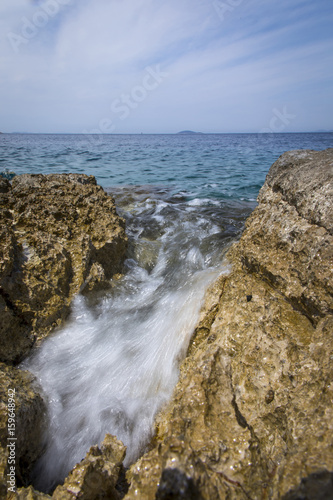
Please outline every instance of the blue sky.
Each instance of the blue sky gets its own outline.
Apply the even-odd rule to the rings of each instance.
[[[0,93],[1,97],[0,128],[1,132],[92,133],[172,133],[187,129],[205,132],[282,132],[333,130],[333,0],[130,0],[0,0]]]

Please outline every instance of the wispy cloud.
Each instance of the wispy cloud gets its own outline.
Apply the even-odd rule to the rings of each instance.
[[[92,0],[47,0],[35,2],[24,0],[2,0],[0,8],[0,62],[3,71],[0,82],[1,102],[0,131],[20,130],[42,132],[80,132],[94,128],[105,117],[117,120],[117,132],[171,132],[186,128],[197,128],[204,131],[258,131],[266,126],[273,108],[282,109],[284,105],[297,117],[290,125],[290,130],[304,130],[318,128],[332,128],[332,66],[333,36],[331,30],[333,18],[333,4],[324,0],[315,3],[307,0],[281,0],[277,2],[262,0],[234,0],[223,19],[218,14],[213,0]],[[134,110],[126,120],[119,120],[112,110],[112,102],[142,83],[146,68],[158,65],[169,75],[154,92],[148,92],[144,102]],[[8,34],[13,33],[21,36],[24,25],[40,21],[33,35],[14,49]]]

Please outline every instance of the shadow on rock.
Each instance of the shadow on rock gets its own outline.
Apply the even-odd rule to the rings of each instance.
[[[322,472],[314,473],[305,478],[303,478],[298,488],[290,491],[283,497],[283,500],[333,500],[333,473],[328,471],[320,471]]]
[[[162,474],[160,482],[156,495],[156,500],[201,500],[202,498],[192,478],[186,476],[180,469],[165,468]]]

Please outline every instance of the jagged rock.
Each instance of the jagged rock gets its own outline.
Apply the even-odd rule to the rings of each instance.
[[[126,454],[126,448],[120,440],[107,433],[100,447],[96,446],[91,447],[85,458],[73,468],[63,484],[57,487],[52,496],[36,491],[31,485],[27,488],[20,488],[12,498],[14,500],[42,500],[46,499],[63,500],[74,500],[78,498],[81,500],[119,500],[123,497],[121,485],[121,477],[124,473],[124,469],[122,463]]]
[[[27,487],[29,488],[19,488],[15,493],[11,494],[8,495],[7,499],[10,500],[49,500],[52,498],[48,495],[37,491],[31,486]]]
[[[23,174],[14,178],[11,184],[5,179],[0,179],[0,334],[1,346],[0,361],[17,363],[25,356],[35,341],[47,334],[67,316],[72,298],[80,291],[87,291],[105,286],[112,276],[120,271],[127,241],[124,228],[124,221],[117,215],[113,199],[98,186],[94,177],[76,174],[36,175]]]
[[[229,275],[221,277],[210,290],[200,321],[189,346],[188,355],[182,364],[180,378],[171,401],[158,417],[154,447],[133,465],[128,474],[130,489],[125,499],[182,498],[183,490],[187,488],[190,499],[193,491],[204,500],[332,498],[333,444],[333,315],[332,276],[333,270],[332,201],[333,153],[332,149],[323,152],[299,151],[286,153],[272,166],[259,196],[259,204],[247,222],[247,227],[239,243],[228,252],[234,268]],[[170,477],[176,478],[174,487],[170,487]]]
[[[286,153],[272,166],[259,196],[259,205],[248,220],[246,229],[239,243],[230,249],[229,256],[233,266],[229,276],[221,276],[208,292],[198,325],[191,341],[172,400],[161,412],[156,421],[156,435],[150,451],[133,464],[127,475],[130,486],[125,498],[142,500],[188,498],[214,500],[331,498],[333,462],[333,307],[332,286],[333,216],[332,199],[333,149],[322,152],[302,151]],[[110,435],[100,448],[92,447],[86,458],[75,467],[63,485],[56,489],[53,496],[56,500],[80,498],[119,498],[116,487],[124,454],[124,446]],[[31,489],[19,491],[20,498],[37,500],[39,494]],[[95,265],[94,274],[98,283],[102,271]],[[9,232],[6,237],[10,242],[13,235]],[[6,304],[7,296],[1,295]],[[6,195],[7,184],[2,191]]]
[[[119,500],[121,497],[116,488],[122,468],[122,463],[125,457],[126,449],[122,442],[112,435],[107,434],[100,448],[96,446],[91,447],[85,458],[73,468],[63,485],[57,487],[52,496],[53,500],[74,500],[79,497],[82,500],[93,500],[100,499]]]
[[[7,483],[10,465],[14,464],[16,477],[15,485],[18,481],[22,484],[27,484],[29,473],[34,462],[41,455],[41,438],[45,423],[45,417],[46,409],[37,384],[32,374],[0,363],[0,498],[5,498],[8,485]],[[11,455],[7,444],[14,444]],[[11,420],[9,422],[9,412],[12,412]]]
[[[29,351],[36,340],[46,335],[67,316],[72,298],[80,291],[88,291],[106,286],[111,277],[120,270],[127,242],[124,229],[124,222],[116,213],[114,202],[96,183],[94,177],[83,175],[25,175],[14,177],[12,183],[0,177],[0,338],[1,344],[0,361],[17,364]],[[16,481],[24,485],[32,465],[41,452],[40,445],[45,409],[42,399],[30,374],[1,364],[0,378],[1,382],[1,404],[0,413],[1,445],[0,456],[1,490],[0,495],[5,495],[8,466],[7,431],[7,388],[14,388],[16,392]],[[42,498],[37,491],[23,488],[16,494],[21,498]]]
[[[322,152],[306,151],[285,152],[271,168],[258,199],[259,205],[246,222],[247,228],[243,235],[239,244],[233,248],[234,257],[251,273],[255,273],[276,289],[281,291],[290,303],[304,314],[315,324],[327,314],[333,314],[332,300],[333,288],[333,261],[332,246],[333,224],[333,148]]]

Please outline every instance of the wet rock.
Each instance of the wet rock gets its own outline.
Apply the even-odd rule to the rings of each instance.
[[[186,357],[181,366],[180,378],[171,401],[160,413],[156,421],[156,434],[150,450],[131,467],[127,474],[130,487],[124,499],[200,498],[204,500],[289,499],[331,498],[333,462],[333,374],[332,219],[332,183],[333,149],[322,152],[302,151],[285,153],[272,167],[259,196],[259,204],[249,219],[241,241],[228,252],[233,268],[228,276],[221,276],[210,288]],[[58,486],[53,495],[56,500],[80,498],[120,498],[117,482],[123,472],[121,464],[125,453],[123,445],[109,435],[101,447],[92,447],[85,459],[73,469],[63,486]],[[31,489],[18,492],[36,499],[38,494]],[[5,235],[8,241],[18,237],[9,231]],[[2,293],[3,302],[7,305],[8,297]],[[9,258],[2,261],[10,268]],[[95,276],[103,272],[95,268]],[[29,186],[34,180],[25,179]]]
[[[33,376],[29,373],[0,363],[0,498],[5,498],[8,485],[7,482],[9,470],[13,457],[16,476],[15,482],[16,486],[28,484],[29,473],[34,462],[40,455],[42,451],[41,437],[44,429],[46,409],[38,386]],[[10,450],[7,445],[14,443],[12,453],[9,457]],[[9,417],[9,410],[13,415]]]
[[[138,264],[149,272],[154,268],[157,262],[159,250],[160,250],[160,243],[157,241],[151,241],[143,238],[136,243],[134,251],[134,257]]]
[[[118,500],[122,497],[117,489],[117,485],[122,468],[122,463],[125,457],[126,449],[122,442],[112,435],[107,434],[100,448],[96,446],[91,447],[85,458],[78,464],[74,468],[66,479],[63,485],[57,487],[52,496],[53,500],[73,500],[77,498],[84,500],[106,499],[113,500]]]
[[[93,176],[73,174],[45,175],[24,175],[14,177],[11,184],[5,179],[0,179],[0,313],[1,361],[17,363],[28,353],[35,340],[43,337],[66,318],[69,312],[71,300],[76,293],[106,287],[113,274],[120,271],[127,242],[124,227],[124,221],[117,215],[113,199],[98,186]]]
[[[259,204],[249,219],[239,243],[228,252],[233,265],[230,275],[220,278],[210,290],[186,357],[181,366],[180,380],[175,389],[172,401],[162,410],[156,421],[156,434],[152,449],[133,465],[128,473],[130,487],[126,499],[152,500],[164,494],[174,494],[164,471],[172,468],[181,489],[192,483],[204,500],[233,499],[330,498],[331,476],[333,469],[333,294],[333,243],[332,232],[333,210],[332,199],[333,149],[321,152],[299,151],[286,153],[272,166],[259,196]]]

